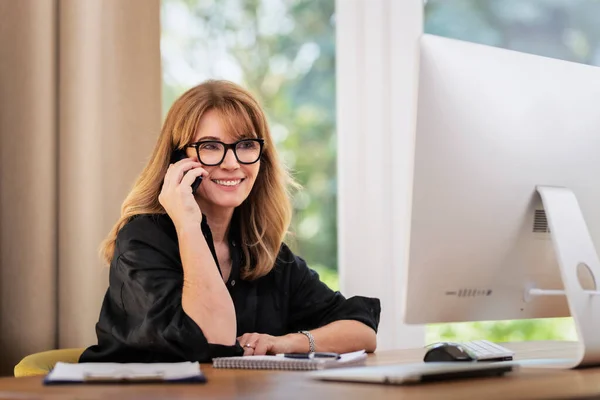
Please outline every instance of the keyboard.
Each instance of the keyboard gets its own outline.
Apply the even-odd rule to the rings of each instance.
[[[476,341],[462,342],[459,344],[473,354],[478,361],[504,361],[513,360],[514,352],[504,347],[492,342],[485,340],[474,340]]]

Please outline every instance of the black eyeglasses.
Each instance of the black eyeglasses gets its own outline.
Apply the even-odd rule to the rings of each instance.
[[[227,144],[220,141],[213,140],[201,141],[190,144],[185,147],[192,147],[196,149],[198,159],[203,165],[210,166],[220,165],[223,161],[228,150],[232,149],[237,161],[241,164],[252,164],[257,162],[261,156],[264,144],[264,139],[243,139],[231,144]]]

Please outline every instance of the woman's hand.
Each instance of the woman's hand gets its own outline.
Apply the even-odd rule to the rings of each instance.
[[[193,224],[199,226],[202,220],[202,214],[198,204],[193,196],[191,185],[197,177],[208,175],[207,171],[202,168],[200,163],[188,158],[170,165],[166,173],[161,191],[158,197],[158,200],[172,220],[176,228],[180,229],[187,224]]]
[[[298,334],[291,334],[283,336],[272,336],[267,334],[251,333],[247,333],[237,338],[244,351],[244,356],[273,354],[297,352],[298,351],[303,351],[297,348],[298,339],[302,340],[302,338],[297,338]]]

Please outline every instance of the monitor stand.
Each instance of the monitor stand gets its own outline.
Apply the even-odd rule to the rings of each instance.
[[[563,367],[570,368],[593,366],[600,366],[600,293],[597,289],[596,278],[600,276],[600,261],[577,200],[573,192],[569,189],[561,187],[537,186],[537,190],[541,197],[548,222],[555,251],[563,282],[564,290],[529,289],[528,296],[537,296],[566,295],[570,312],[574,320],[580,344],[580,349],[577,358],[564,364]],[[593,290],[587,290],[583,288],[578,276],[578,271],[582,268],[587,269],[593,278],[594,286]]]

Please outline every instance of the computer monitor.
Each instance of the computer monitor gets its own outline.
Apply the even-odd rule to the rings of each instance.
[[[570,277],[570,268],[577,269],[586,295],[577,299],[588,314],[594,312],[600,320],[600,305],[590,269],[598,271],[597,256],[591,244],[585,245],[590,236],[596,249],[600,249],[600,68],[424,34],[421,41],[417,128],[415,143],[409,266],[406,279],[404,321],[409,324],[553,317],[572,315],[563,294],[565,277]],[[549,189],[547,202],[554,202],[553,217],[558,233],[548,227],[547,212],[537,190],[539,186],[570,188],[582,210],[578,216],[568,195]],[[570,265],[561,273],[555,248],[561,242],[565,248],[559,252],[569,260],[588,261],[589,267]],[[568,227],[571,220],[580,225]]]

